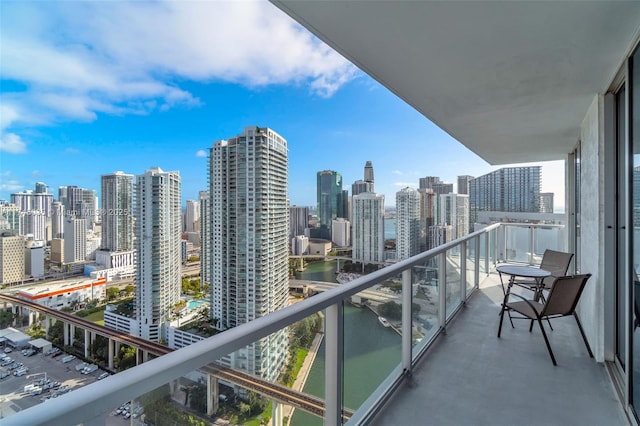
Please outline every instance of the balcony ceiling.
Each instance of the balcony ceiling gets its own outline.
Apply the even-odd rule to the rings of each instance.
[[[640,1],[621,2],[453,1],[323,1],[271,0],[274,4],[471,150],[488,162],[495,165],[521,162],[565,159],[578,140],[580,124],[595,95],[606,91],[640,29]]]

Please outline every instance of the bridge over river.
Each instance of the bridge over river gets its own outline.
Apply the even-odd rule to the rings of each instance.
[[[390,301],[394,301],[399,302],[399,295],[396,294],[389,289],[383,287],[371,288],[358,293],[351,298],[351,302],[356,305],[360,305],[366,302],[383,303]],[[342,284],[322,281],[307,280],[289,279],[289,286],[290,290],[300,290],[303,292],[307,291],[310,295],[322,292],[327,291],[341,285]]]

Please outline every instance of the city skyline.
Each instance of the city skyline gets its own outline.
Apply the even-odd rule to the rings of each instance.
[[[219,3],[89,3],[55,4],[23,2],[2,5],[2,74],[0,199],[10,200],[10,194],[34,188],[35,181],[48,183],[54,195],[58,186],[77,186],[100,191],[100,175],[120,171],[136,175],[151,167],[180,171],[183,180],[182,205],[206,188],[206,151],[211,143],[250,125],[275,128],[289,141],[290,176],[289,198],[292,205],[315,206],[316,172],[333,169],[342,175],[344,190],[361,178],[364,162],[372,160],[376,176],[376,192],[384,195],[392,207],[397,190],[409,186],[417,189],[420,176],[439,176],[446,182],[455,183],[458,175],[478,176],[508,165],[490,166],[389,91],[339,56],[267,2]],[[561,212],[563,199],[563,162],[553,162],[543,168],[543,191],[556,193],[556,206]],[[211,15],[225,23],[220,29],[209,24]],[[159,20],[167,23],[162,29],[153,24]],[[224,48],[233,39],[233,49]],[[246,25],[234,25],[241,19]]]

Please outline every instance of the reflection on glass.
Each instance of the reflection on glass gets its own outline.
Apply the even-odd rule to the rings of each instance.
[[[412,280],[413,302],[412,308],[413,342],[415,349],[413,353],[415,357],[424,347],[427,343],[439,330],[438,321],[438,311],[439,307],[438,294],[438,270],[433,261],[429,261],[423,266],[417,266],[412,269]]]
[[[447,318],[449,318],[461,302],[461,281],[460,258],[459,254],[453,253],[450,249],[446,253],[446,275],[445,279],[446,291],[446,306]]]
[[[524,226],[506,225],[505,228],[505,243],[506,249],[504,255],[504,260],[510,262],[518,262],[529,263],[530,246],[531,239],[530,235],[531,231],[529,227]]]
[[[636,243],[636,235],[635,229],[640,228],[640,184],[638,178],[640,163],[640,48],[637,48],[631,59],[631,84],[629,96],[631,104],[630,110],[632,113],[629,133],[632,137],[631,143],[633,155],[632,208],[632,223],[634,230],[630,237],[632,250],[631,257],[633,260],[632,270],[633,282],[635,282],[636,272],[640,265],[640,250],[635,249]],[[633,364],[632,385],[632,391],[633,399],[632,406],[640,407],[640,336],[637,331],[639,329],[634,327],[634,331],[631,344],[634,349],[632,355]],[[635,294],[637,286],[633,285],[631,290],[632,298],[634,301],[634,311],[638,311],[636,300],[640,299]],[[636,312],[630,314],[632,320],[626,322],[627,326],[634,326],[640,319],[633,317]],[[639,414],[635,408],[637,416]]]
[[[475,267],[476,263],[475,256],[475,239],[471,240],[467,243],[466,266],[466,281],[467,295],[469,295],[475,284]]]

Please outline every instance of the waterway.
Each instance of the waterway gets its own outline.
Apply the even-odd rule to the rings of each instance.
[[[390,328],[386,328],[380,324],[376,315],[366,308],[356,308],[346,303],[344,311],[344,353],[345,351],[343,392],[345,406],[355,410],[361,405],[401,361],[401,340],[399,335]],[[325,355],[323,341],[305,384],[303,392],[324,398],[324,389]],[[296,279],[335,282],[336,261],[309,264],[305,271],[296,273]],[[290,424],[294,426],[319,426],[323,424],[322,419],[301,410],[296,410]]]

